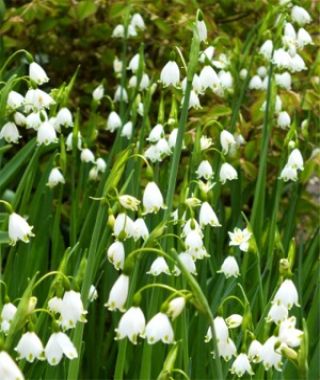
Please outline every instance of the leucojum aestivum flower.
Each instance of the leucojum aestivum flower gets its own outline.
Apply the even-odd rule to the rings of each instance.
[[[50,89],[50,79],[45,67],[26,51],[19,51],[5,62],[1,70],[0,181],[0,254],[1,258],[0,379],[50,378],[181,379],[226,379],[244,376],[254,378],[314,378],[314,328],[316,311],[312,297],[316,281],[316,253],[318,245],[313,232],[307,238],[298,218],[308,206],[303,190],[319,161],[319,152],[307,138],[313,120],[308,80],[316,86],[319,80],[312,62],[313,36],[307,31],[312,20],[308,10],[289,0],[280,0],[268,5],[265,17],[252,34],[231,49],[224,48],[225,30],[221,29],[222,38],[212,38],[210,15],[199,12],[186,30],[190,43],[189,51],[167,40],[159,62],[150,62],[143,36],[150,37],[148,15],[133,13],[112,29],[110,40],[123,46],[121,56],[113,56],[114,88],[102,79],[87,86],[92,90],[90,108],[83,113],[74,109],[71,94],[77,87],[77,77],[55,89]],[[13,77],[10,69],[20,54],[24,55],[23,66]]]

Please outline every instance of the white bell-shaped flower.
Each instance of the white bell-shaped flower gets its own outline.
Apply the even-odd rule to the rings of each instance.
[[[179,254],[179,259],[182,263],[185,268],[186,268],[188,272],[192,274],[197,275],[195,263],[192,257],[189,253],[185,252],[183,252]],[[175,265],[173,272],[176,276],[180,275],[181,273],[180,269],[176,266]]]
[[[239,75],[242,80],[245,80],[247,78],[248,74],[248,70],[244,68],[242,70],[241,68]]]
[[[39,89],[32,89],[28,90],[25,96],[25,109],[26,113],[32,111],[30,110],[39,111],[45,108],[48,108],[55,103],[54,99],[48,94],[45,92]]]
[[[228,71],[221,70],[218,75],[221,87],[225,90],[232,89],[233,87],[233,79],[232,74]]]
[[[276,370],[281,371],[282,368],[281,355],[275,351],[275,345],[278,341],[278,337],[272,336],[262,345],[260,352],[261,358],[261,360],[266,370],[270,370],[273,366]]]
[[[106,304],[105,305],[108,309],[112,311],[117,309],[121,311],[125,311],[125,304],[127,300],[129,288],[129,278],[126,274],[121,274],[113,285],[110,291],[108,300]]]
[[[148,239],[149,235],[149,231],[143,218],[139,218],[134,221],[134,228],[133,237],[135,241],[139,240],[141,238],[145,241]]]
[[[115,92],[114,96],[114,100],[115,102],[119,102],[122,101],[127,103],[128,101],[128,94],[125,88],[118,86]]]
[[[1,319],[0,317],[1,322],[0,327],[0,331],[5,332],[3,333],[7,334],[10,328],[11,322],[13,319],[16,313],[17,309],[15,305],[11,303],[5,303],[1,312]]]
[[[180,296],[174,298],[169,302],[167,311],[166,312],[167,315],[173,320],[175,319],[181,314],[185,307],[186,302],[185,297]]]
[[[284,49],[282,48],[278,48],[280,49],[276,49],[273,54],[272,61],[276,67],[277,66],[280,69],[287,69],[290,67],[291,61],[291,57],[289,53]]]
[[[311,22],[312,20],[310,14],[303,8],[299,6],[296,5],[292,7],[291,12],[291,17],[293,21],[302,26]]]
[[[104,95],[104,88],[103,84],[101,84],[95,88],[92,94],[93,99],[97,102],[100,102],[102,99]]]
[[[65,107],[60,109],[56,117],[56,121],[59,126],[72,127],[73,125],[73,118],[71,113],[69,109]]]
[[[98,292],[95,286],[92,284],[89,289],[88,295],[88,299],[90,303],[91,302],[95,301],[98,297]]]
[[[169,267],[166,261],[163,257],[159,256],[153,262],[147,274],[150,274],[154,276],[158,276],[163,273],[170,275],[170,272]]]
[[[259,68],[258,66],[257,72],[258,74],[262,79],[266,77],[267,75],[267,68],[264,66],[260,66]]]
[[[16,123],[10,122],[8,122],[1,128],[0,133],[0,140],[3,139],[8,143],[18,143],[19,139],[21,136],[18,129],[15,124]]]
[[[184,237],[188,236],[192,231],[196,231],[202,238],[203,236],[203,234],[200,226],[196,219],[192,218],[191,218],[183,225],[182,236]]]
[[[189,101],[188,109],[194,108],[195,109],[200,109],[201,107],[200,100],[198,94],[193,90],[191,90]],[[183,104],[184,100],[184,95],[181,101],[181,104]]]
[[[261,76],[255,75],[250,79],[249,86],[248,84],[249,88],[250,89],[261,90],[262,88],[262,81],[260,77]]]
[[[200,42],[208,40],[207,39],[207,28],[205,22],[202,20],[197,20],[196,22],[196,26],[198,33]]]
[[[218,76],[214,69],[210,66],[208,65],[203,67],[199,75],[201,84],[203,91],[204,91],[209,88],[213,90],[214,90],[220,87],[220,81]]]
[[[234,277],[238,277],[240,273],[239,267],[237,262],[234,256],[228,256],[224,261],[222,265],[220,270],[218,272],[224,274],[226,278]]]
[[[171,86],[169,85],[176,86],[179,84],[180,80],[180,71],[178,66],[176,62],[174,61],[169,61],[163,68],[160,74],[160,80],[162,83],[164,87]]]
[[[227,317],[225,321],[229,329],[237,328],[238,327],[242,324],[243,320],[243,317],[239,314],[233,314],[228,317]]]
[[[158,142],[160,139],[164,137],[164,130],[162,125],[160,124],[158,124],[154,126],[150,132],[148,137],[147,138],[148,141],[154,143]]]
[[[274,303],[271,307],[267,317],[266,320],[269,322],[273,322],[277,324],[278,324],[288,318],[288,310],[284,305],[280,304]]]
[[[114,266],[116,270],[123,269],[125,258],[125,252],[124,245],[123,243],[119,241],[115,241],[115,242],[111,244],[107,251],[107,255],[108,259]]]
[[[26,125],[27,129],[34,129],[36,132],[40,126],[42,122],[41,117],[41,115],[45,117],[47,121],[47,116],[45,112],[45,111],[41,112],[33,112],[29,114],[26,118]]]
[[[167,140],[165,138],[161,138],[156,144],[156,148],[160,157],[161,160],[165,158],[165,157],[170,155],[171,154],[171,150]]]
[[[239,246],[240,250],[246,252],[248,251],[249,246],[249,242],[252,235],[252,233],[246,228],[242,230],[239,228],[235,228],[233,232],[228,232],[228,234],[230,239],[229,246]]]
[[[290,310],[293,306],[294,305],[299,306],[298,299],[298,293],[296,288],[292,280],[288,279],[287,279],[282,282],[274,297],[273,302],[277,304],[281,304]]]
[[[280,128],[284,129],[289,127],[291,122],[291,120],[290,115],[285,111],[283,111],[279,113],[277,120],[277,124]]]
[[[203,202],[200,209],[199,216],[199,223],[201,227],[203,227],[209,225],[214,226],[212,227],[217,227],[221,226],[221,225],[216,214],[211,206],[208,202]]]
[[[202,52],[201,53],[199,58],[199,62],[203,63],[207,60],[211,61],[214,55],[215,49],[213,46],[210,46],[207,48]]]
[[[107,165],[104,159],[100,157],[96,161],[97,170],[102,173],[104,173],[107,167]]]
[[[151,145],[149,148],[148,147],[144,153],[145,158],[153,163],[157,162],[161,162],[162,160],[160,156],[160,154],[156,145]]]
[[[204,151],[210,148],[213,144],[212,138],[205,135],[203,135],[202,137],[201,135],[200,142],[200,147],[201,151]]]
[[[18,359],[24,359],[31,363],[36,359],[44,359],[44,354],[43,356],[44,348],[41,341],[35,332],[25,332],[21,337],[15,349],[19,356]]]
[[[262,359],[261,354],[262,344],[257,340],[253,340],[250,344],[248,351],[248,356],[250,361],[254,363],[258,363],[261,362]]]
[[[54,126],[48,121],[46,121],[41,124],[37,131],[37,144],[40,145],[49,145],[53,143],[56,143],[58,140]]]
[[[20,369],[8,353],[4,351],[0,351],[0,379],[5,380],[24,380],[24,377]]]
[[[49,81],[49,79],[45,71],[40,65],[35,62],[32,62],[29,66],[29,76],[32,81],[39,85],[41,85]]]
[[[232,357],[237,355],[237,350],[234,341],[230,338],[229,338],[225,341],[218,341],[218,349],[219,355],[221,358],[222,356],[225,361],[229,361]]]
[[[61,316],[59,322],[60,326],[65,330],[75,327],[77,322],[86,322],[85,315],[88,313],[84,309],[80,293],[71,290],[64,293],[64,295],[62,299],[62,303],[60,307],[60,312]]]
[[[140,307],[135,307],[133,306],[126,311],[122,316],[120,320],[117,328],[115,329],[116,333],[116,340],[124,339],[126,336],[133,344],[137,344],[137,337],[143,335],[145,328],[146,321],[143,313]]]
[[[266,40],[260,48],[260,54],[264,56],[265,59],[270,60],[271,60],[273,48],[273,44],[272,40]]]
[[[227,154],[233,151],[235,151],[234,150],[236,146],[236,142],[234,136],[229,132],[225,130],[223,130],[220,134],[220,141],[222,148],[223,154]]]
[[[112,111],[109,115],[107,120],[106,129],[107,130],[113,133],[116,130],[121,127],[122,123],[119,115],[114,111]]]
[[[62,299],[59,297],[53,296],[48,302],[48,309],[54,313],[60,313],[61,311],[62,303]]]
[[[204,160],[199,164],[199,166],[196,172],[198,178],[203,178],[207,180],[209,180],[213,175],[213,171],[212,167],[209,162],[210,161]]]
[[[295,348],[300,346],[302,339],[303,335],[303,331],[300,330],[295,328],[296,322],[296,318],[293,316],[285,320],[280,323],[278,338],[282,344],[284,344],[292,348]]]
[[[300,72],[304,70],[307,70],[307,67],[302,57],[297,53],[292,57],[291,58],[290,63],[288,68],[289,68],[290,71],[294,73],[296,72]]]
[[[67,151],[71,151],[72,150],[73,142],[73,132],[72,132],[68,134],[66,141],[66,145]],[[80,150],[82,149],[82,137],[80,132],[78,132],[77,135],[74,136],[78,137],[76,139],[77,149]]]
[[[58,185],[59,183],[64,184],[65,182],[64,176],[58,168],[53,168],[50,172],[47,184],[50,188],[52,188]]]
[[[205,251],[203,242],[202,237],[196,230],[193,230],[186,236],[185,243],[187,251],[192,257],[194,260],[204,258],[202,257],[206,255],[206,251]]]
[[[15,245],[18,240],[20,240],[26,243],[30,242],[30,237],[33,237],[34,235],[32,232],[33,226],[30,226],[25,219],[16,213],[15,214],[14,212],[10,214],[9,219],[8,232],[10,241],[12,245]]]
[[[290,90],[291,88],[292,79],[291,78],[291,74],[287,71],[280,74],[275,74],[275,79],[276,83],[278,86],[287,90]]]
[[[238,179],[238,174],[236,170],[233,166],[228,163],[224,162],[221,166],[219,174],[219,178],[222,184],[224,184],[227,182],[225,181],[230,181]]]
[[[134,13],[130,21],[130,24],[135,28],[140,30],[144,30],[146,28],[145,23],[142,17],[139,13]]]
[[[112,36],[114,38],[124,38],[125,34],[125,30],[124,25],[120,24],[119,24],[113,29]]]
[[[240,353],[236,358],[232,365],[231,369],[231,373],[237,375],[238,377],[242,377],[245,373],[247,373],[252,376],[254,373],[251,366],[250,362],[247,355],[243,353]]]
[[[134,73],[136,73],[138,70],[139,66],[140,54],[138,53],[134,55],[129,62],[128,69],[132,71]]]
[[[308,32],[303,28],[301,28],[298,30],[297,39],[298,47],[301,48],[303,48],[308,45],[313,44],[312,39],[312,38]]]
[[[132,121],[128,121],[128,122],[124,124],[121,131],[121,135],[122,137],[126,137],[128,140],[131,139],[133,131],[133,125]]]
[[[292,167],[292,166],[287,164],[282,170],[279,178],[285,181],[286,182],[291,180],[292,181],[297,181],[298,177],[298,173],[296,168]]]
[[[145,330],[145,337],[147,340],[148,344],[154,344],[161,340],[164,343],[169,344],[174,343],[174,334],[172,326],[170,321],[167,315],[161,312],[157,313],[147,324]]]
[[[13,90],[9,92],[7,100],[7,107],[12,110],[14,110],[23,106],[24,102],[24,98],[21,94]]]
[[[50,337],[45,347],[45,356],[47,360],[50,365],[54,366],[59,364],[64,354],[70,360],[74,359],[78,357],[77,351],[74,345],[70,339],[65,333],[61,332],[54,332]]]
[[[95,157],[93,153],[90,149],[86,148],[81,151],[81,153],[80,158],[82,162],[89,163],[94,163],[95,159]]]
[[[168,139],[169,146],[172,151],[175,148],[176,144],[177,137],[178,133],[178,129],[176,128],[174,128],[171,132]]]
[[[157,213],[160,209],[161,208],[165,208],[164,204],[163,197],[159,188],[155,182],[149,182],[146,187],[144,191],[143,198],[143,202],[144,210],[145,214],[152,213]]]
[[[129,216],[124,213],[119,213],[121,214],[118,214],[115,220],[113,228],[113,233],[116,238],[121,238],[121,240],[124,240],[133,236],[134,232],[134,223],[133,221]]]
[[[304,169],[304,163],[303,158],[299,149],[295,148],[290,154],[288,160],[288,165],[298,170],[303,171]]]
[[[26,116],[25,116],[20,112],[15,112],[14,115],[14,122],[17,126],[21,126],[25,127],[27,124],[27,120]]]

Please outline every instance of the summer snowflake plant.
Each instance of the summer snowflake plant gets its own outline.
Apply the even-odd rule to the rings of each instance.
[[[318,379],[317,337],[319,225],[314,185],[318,185],[319,149],[315,146],[318,109],[319,72],[314,46],[320,41],[312,23],[315,4],[307,8],[308,2],[286,0],[241,2],[228,14],[229,7],[222,0],[191,15],[186,13],[195,6],[190,3],[183,11],[175,4],[167,4],[167,19],[162,19],[157,2],[139,7],[141,14],[134,10],[138,4],[109,4],[107,23],[99,24],[106,13],[102,2],[87,0],[73,3],[65,10],[63,2],[55,5],[33,2],[3,15],[0,107],[0,380],[47,379],[232,379],[239,377],[258,379]],[[91,80],[91,67],[84,65],[76,70],[72,78],[61,78],[60,57],[47,56],[34,44],[34,56],[24,49],[8,54],[14,40],[5,36],[10,27],[7,23],[34,23],[53,6],[64,11],[52,10],[43,31],[53,25],[60,31],[58,14],[66,28],[69,16],[76,28],[72,47],[61,43],[61,55],[73,57],[73,49],[90,41],[90,48],[75,56],[78,61],[95,58],[95,79]],[[44,34],[40,37],[52,48],[55,38],[46,39]],[[88,41],[79,34],[85,31],[92,37]],[[259,20],[252,16],[253,7],[259,14]]]

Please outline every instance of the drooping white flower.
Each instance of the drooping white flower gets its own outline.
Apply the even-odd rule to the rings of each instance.
[[[97,170],[102,173],[104,173],[107,167],[107,165],[104,159],[100,157],[96,161]]]
[[[65,333],[61,332],[54,332],[50,337],[45,347],[45,356],[47,360],[50,365],[54,366],[59,364],[64,354],[70,360],[74,359],[78,357],[77,351],[74,345],[70,339]]]
[[[26,94],[25,97],[25,109],[26,113],[32,111],[30,110],[39,111],[45,108],[50,108],[51,105],[55,104],[54,100],[50,95],[43,91],[39,89],[29,89]]]
[[[108,259],[114,266],[116,270],[123,269],[125,258],[125,251],[123,243],[119,241],[115,241],[115,242],[111,244],[107,251],[107,255]]]
[[[244,68],[242,70],[241,68],[239,75],[242,80],[246,79],[248,75],[248,70]]]
[[[291,74],[288,72],[284,72],[280,74],[275,73],[275,79],[276,83],[278,86],[287,90],[290,90],[291,88],[291,82],[292,82],[291,78]]]
[[[263,44],[260,48],[260,54],[264,56],[265,59],[270,60],[272,56],[273,47],[273,43],[272,40],[268,40],[263,43]]]
[[[144,155],[146,159],[151,161],[153,163],[157,162],[161,162],[162,161],[160,155],[159,151],[158,150],[156,145],[151,145],[145,150]]]
[[[126,137],[128,140],[131,139],[133,131],[133,125],[132,121],[127,121],[123,126],[121,131],[121,135],[122,137]]]
[[[299,149],[295,148],[290,154],[288,158],[288,165],[298,170],[303,171],[304,169],[304,163],[303,158]]]
[[[54,313],[60,313],[62,304],[62,299],[60,297],[54,296],[48,302],[48,309]]]
[[[238,277],[240,273],[239,267],[237,262],[234,256],[228,256],[224,261],[219,272],[224,274],[226,278],[234,277]]]
[[[26,243],[30,242],[30,237],[33,237],[34,235],[32,232],[33,226],[30,226],[25,219],[16,213],[15,214],[14,212],[10,214],[9,219],[8,232],[10,241],[12,245],[15,245],[18,240],[20,240]]]
[[[185,252],[183,252],[179,254],[179,259],[182,263],[189,273],[196,275],[197,274],[196,269],[195,263],[190,254]],[[181,272],[180,269],[176,266],[175,266],[173,271],[176,276],[179,276]]]
[[[216,49],[212,46],[208,46],[203,52],[202,51],[199,58],[199,62],[204,63],[205,63],[206,59],[210,61],[212,60],[215,50]]]
[[[202,135],[200,139],[200,147],[201,151],[204,151],[210,148],[213,144],[212,138],[205,135]]]
[[[252,235],[252,233],[246,228],[242,230],[241,229],[236,227],[233,232],[228,232],[228,233],[230,239],[229,246],[239,246],[240,250],[246,252],[248,251],[249,246],[249,242]]]
[[[164,159],[165,157],[170,155],[171,154],[171,150],[169,145],[166,139],[165,138],[161,138],[156,144],[156,147],[160,160]]]
[[[225,361],[229,361],[233,356],[236,356],[237,352],[236,346],[231,338],[229,338],[225,341],[218,341],[218,349],[219,355],[221,358],[222,356]]]
[[[196,230],[193,230],[189,232],[189,233],[186,237],[185,242],[186,250],[187,248],[187,253],[191,255],[194,260],[201,259],[207,256],[208,255],[204,246],[202,238],[202,235],[197,232]]]
[[[312,37],[310,35],[304,28],[300,28],[298,31],[297,38],[298,47],[300,48],[304,48],[304,47],[313,43],[312,41]]]
[[[140,30],[144,30],[145,29],[145,25],[144,21],[142,17],[139,13],[134,13],[130,21],[130,25],[135,28]]]
[[[107,120],[107,124],[106,129],[107,130],[111,132],[113,132],[117,129],[121,127],[122,123],[119,115],[114,111],[112,111],[109,115]]]
[[[163,197],[160,190],[155,182],[149,182],[144,190],[143,199],[144,212],[147,214],[148,213],[157,213],[160,209],[165,207],[164,204]]]
[[[0,131],[0,140],[3,139],[8,143],[18,143],[19,139],[21,136],[18,129],[15,124],[16,123],[11,122],[7,122],[2,128]]]
[[[288,317],[288,309],[282,304],[280,304],[274,303],[271,307],[267,317],[266,320],[269,322],[273,321],[274,323],[278,324],[284,320]]]
[[[7,100],[7,107],[12,110],[14,110],[21,107],[24,103],[24,97],[19,93],[13,90],[9,92]]]
[[[40,126],[37,131],[37,144],[40,145],[49,145],[58,141],[57,135],[54,126],[48,121],[44,121]]]
[[[133,211],[137,211],[139,206],[140,202],[138,199],[133,196],[129,195],[120,195],[118,198],[119,202],[123,208],[131,210]]]
[[[286,182],[291,180],[292,181],[297,181],[298,177],[298,173],[296,168],[295,168],[290,165],[286,164],[284,168],[282,170],[279,178],[285,181]]]
[[[231,89],[232,89],[233,85],[233,79],[232,74],[228,71],[221,70],[218,75],[219,81],[222,88],[226,90]]]
[[[21,337],[15,349],[19,356],[18,359],[24,359],[31,363],[36,359],[40,359],[44,358],[43,355],[44,348],[41,341],[35,332],[25,332]]]
[[[134,233],[134,223],[130,217],[124,213],[119,213],[121,214],[118,214],[115,220],[113,228],[113,233],[116,238],[120,238],[123,240],[127,238],[132,237]]]
[[[125,304],[127,300],[129,287],[129,278],[126,274],[121,274],[113,285],[110,291],[108,300],[106,304],[105,305],[108,309],[112,311],[117,309],[121,311],[125,311]]]
[[[238,179],[238,175],[236,170],[233,166],[228,163],[224,162],[221,166],[219,174],[219,177],[222,184],[225,184],[226,181],[229,181]]]
[[[124,25],[120,24],[119,24],[113,29],[112,36],[114,38],[124,38],[125,34],[125,30]]]
[[[223,130],[220,134],[220,142],[223,150],[223,154],[227,154],[233,151],[234,150],[236,146],[236,142],[234,136],[229,132],[225,130]]]
[[[166,312],[167,315],[173,320],[177,318],[182,312],[185,306],[186,302],[185,297],[180,296],[174,298],[169,302],[167,311]]]
[[[286,69],[290,68],[291,61],[291,57],[287,51],[282,48],[281,48],[274,50],[272,61],[274,64],[276,66],[281,69]]]
[[[284,129],[290,126],[291,120],[290,115],[285,111],[283,111],[278,114],[277,123],[277,124],[280,128]]]
[[[174,149],[176,145],[176,143],[178,132],[178,128],[174,128],[171,132],[168,139],[168,143],[171,150],[175,150]]]
[[[116,89],[114,96],[114,101],[116,102],[120,102],[122,101],[127,103],[128,101],[128,94],[125,88],[118,86]]]
[[[164,134],[164,130],[162,125],[160,124],[156,124],[158,125],[154,126],[150,132],[148,138],[147,136],[147,140],[153,143],[154,143],[158,142],[162,137],[163,139]]]
[[[104,88],[103,84],[101,84],[97,86],[94,90],[92,94],[93,99],[97,102],[100,102],[102,99],[104,95]]]
[[[73,125],[73,118],[71,113],[69,109],[65,107],[64,107],[60,109],[56,117],[56,122],[60,128],[60,126],[68,127],[72,127]]]
[[[281,355],[275,351],[275,345],[278,341],[277,337],[273,336],[271,336],[262,346],[260,351],[261,359],[262,362],[266,370],[270,370],[273,366],[276,370],[281,371],[282,368]]]
[[[192,231],[196,231],[202,238],[203,236],[203,235],[201,227],[195,218],[191,218],[187,220],[183,227],[182,234],[183,237],[185,237],[189,235]]]
[[[209,162],[210,161],[204,160],[199,164],[197,171],[196,172],[198,178],[203,178],[207,180],[209,180],[213,175],[213,170]]]
[[[34,129],[36,132],[40,126],[42,122],[40,114],[41,116],[42,114],[42,119],[44,115],[47,121],[47,116],[44,110],[43,112],[42,110],[41,115],[40,112],[33,112],[29,114],[26,118],[26,125],[27,129]]]
[[[58,168],[53,168],[50,172],[47,184],[50,188],[52,188],[58,185],[59,183],[64,184],[65,182],[64,176]]]
[[[163,273],[170,275],[170,272],[169,267],[166,261],[163,257],[159,256],[153,262],[147,274],[150,274],[154,276],[158,276]]]
[[[0,379],[5,380],[24,380],[24,377],[20,369],[8,353],[4,351],[0,351]]]
[[[300,72],[307,69],[307,67],[302,57],[297,53],[291,58],[291,59],[288,67],[290,71],[294,73],[296,72]]]
[[[1,319],[0,331],[5,332],[3,333],[7,334],[10,328],[11,322],[13,319],[16,313],[17,309],[15,305],[9,302],[3,305],[3,308],[1,312],[1,316],[0,321]]]
[[[139,218],[134,221],[134,228],[133,237],[135,241],[139,240],[141,237],[144,241],[147,240],[149,236],[149,232],[145,222],[144,219],[140,218]]]
[[[221,225],[216,214],[211,206],[208,202],[203,202],[200,209],[199,216],[199,222],[201,227],[208,225],[210,225],[214,227],[218,227],[221,226]]]
[[[298,293],[296,288],[292,280],[288,279],[287,279],[282,282],[274,297],[273,302],[277,304],[281,304],[290,310],[293,306],[294,305],[299,306],[298,299]]]
[[[180,80],[180,71],[178,66],[176,62],[174,61],[169,61],[163,68],[160,74],[160,80],[162,83],[164,87],[171,86],[169,85],[176,86],[179,84]]]
[[[200,78],[201,85],[204,92],[207,88],[214,90],[216,90],[219,86],[220,88],[220,81],[218,76],[214,69],[211,66],[207,65],[202,68],[202,69],[199,76]]]
[[[70,151],[72,150],[73,142],[73,132],[72,132],[68,134],[66,141],[66,147],[68,151]],[[82,137],[80,132],[79,131],[77,135],[75,135],[76,139],[77,149],[80,150],[81,150],[82,146]]]
[[[84,309],[80,293],[71,290],[65,292],[60,307],[60,312],[61,316],[59,320],[59,323],[63,330],[67,330],[75,327],[77,322],[86,322],[85,315],[88,313]]]
[[[300,330],[295,328],[296,322],[296,318],[293,316],[285,320],[280,323],[278,338],[281,343],[293,348],[299,347],[301,343],[303,335],[303,331]]]
[[[27,122],[27,118],[20,112],[15,112],[14,115],[14,123],[19,126],[26,126]]]
[[[89,289],[88,295],[88,299],[90,303],[91,302],[95,301],[98,297],[98,293],[96,287],[92,284]]]
[[[196,109],[200,109],[201,107],[200,100],[198,94],[193,90],[191,90],[190,95],[188,108],[190,109],[192,108]],[[184,100],[184,95],[181,101],[181,104],[183,104]]]
[[[93,153],[90,149],[86,148],[81,151],[81,153],[80,158],[82,162],[89,163],[94,163],[95,159],[95,157]]]
[[[256,75],[252,77],[250,81],[248,87],[249,85],[249,89],[254,89],[258,90],[262,89],[262,81],[260,77],[261,76]]]
[[[267,68],[264,66],[260,66],[259,68],[258,66],[257,72],[258,74],[262,79],[266,77],[267,75]]]
[[[160,312],[153,317],[147,324],[145,330],[145,334],[144,334],[148,344],[154,344],[160,340],[164,343],[169,344],[174,343],[174,334],[172,326],[170,321],[167,315],[161,312]]]
[[[243,318],[240,314],[233,314],[228,317],[227,316],[226,321],[225,319],[227,325],[229,329],[237,328],[238,327],[242,324]]]
[[[200,42],[208,40],[207,39],[207,30],[205,22],[202,20],[197,20],[196,23],[196,25],[199,37]]]
[[[257,340],[253,340],[250,345],[248,350],[248,354],[249,360],[253,362],[253,363],[257,363],[261,362],[262,358],[261,357],[261,351],[262,347],[261,343]]]
[[[291,16],[292,20],[302,26],[311,22],[311,17],[309,13],[303,8],[295,5],[295,6],[292,7],[291,12]]]
[[[233,363],[230,371],[232,372],[230,373],[237,375],[238,377],[242,377],[245,373],[247,373],[252,376],[254,373],[251,366],[247,355],[243,353],[240,353],[237,357]]]
[[[41,85],[49,81],[49,79],[45,71],[40,65],[35,62],[32,62],[29,66],[29,76],[32,81],[39,85]]]
[[[133,344],[137,344],[137,337],[143,335],[145,328],[145,323],[146,323],[144,315],[140,307],[136,307],[132,306],[122,316],[119,322],[119,326],[115,329],[116,335],[116,340],[124,339],[126,336]]]

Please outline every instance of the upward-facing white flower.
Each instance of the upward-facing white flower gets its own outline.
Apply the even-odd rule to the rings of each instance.
[[[208,225],[210,225],[214,227],[218,227],[221,226],[218,219],[216,214],[211,206],[208,202],[203,202],[200,209],[199,218],[199,222],[201,227]]]
[[[47,184],[50,188],[52,188],[58,185],[59,183],[64,184],[65,182],[64,176],[63,175],[58,168],[53,168],[50,172]]]
[[[37,144],[40,145],[49,145],[58,141],[58,140],[54,126],[48,121],[44,121],[40,126],[37,131]]]
[[[292,20],[302,26],[311,22],[311,17],[309,13],[303,8],[295,5],[294,7],[293,5],[291,12],[291,16]]]
[[[247,373],[252,376],[254,373],[251,366],[247,355],[243,353],[242,353],[240,354],[239,354],[233,363],[230,371],[234,374],[238,376],[238,377],[242,377],[245,373]]]
[[[164,203],[162,195],[160,191],[160,190],[155,182],[149,182],[146,187],[143,196],[143,204],[145,212],[146,213],[154,213],[159,212],[160,208],[164,208]]]
[[[130,307],[126,313],[122,315],[121,319],[120,319],[118,327],[115,329],[116,333],[116,339],[122,339],[126,337],[134,344],[137,344],[137,340],[138,336],[143,335],[145,328],[145,318],[141,308],[137,307]]]
[[[169,344],[174,342],[174,334],[171,323],[167,315],[161,312],[153,317],[147,324],[145,330],[145,337],[147,340],[148,344],[154,344],[160,340],[164,343]]]
[[[59,321],[61,327],[65,330],[72,328],[74,328],[77,322],[86,322],[85,315],[88,313],[84,309],[80,293],[72,290],[65,292],[65,293],[62,299],[60,310],[61,317]]]
[[[113,132],[117,129],[121,127],[122,123],[119,115],[114,111],[112,111],[109,115],[107,120],[107,124],[106,129],[107,130],[111,132]]]
[[[230,240],[229,245],[232,246],[239,246],[240,250],[247,252],[249,247],[249,241],[252,235],[250,231],[246,228],[242,230],[239,228],[235,228],[233,232],[228,232]]]
[[[2,128],[0,131],[0,140],[3,139],[8,143],[18,143],[19,139],[21,136],[18,129],[15,124],[16,123],[11,122],[7,122]]]
[[[129,287],[129,278],[126,274],[121,274],[113,285],[110,291],[108,300],[106,304],[105,305],[108,309],[112,311],[117,309],[121,311],[125,311],[125,304],[127,300]]]
[[[12,245],[15,245],[18,240],[20,240],[26,243],[30,242],[30,237],[33,237],[34,235],[32,232],[33,226],[30,226],[25,219],[16,213],[12,212],[9,217],[9,221],[8,232],[10,241]]]
[[[43,359],[44,357],[43,353],[44,349],[41,341],[37,335],[33,332],[25,332],[21,337],[15,349],[19,355],[18,359],[24,359],[31,363],[36,359]]]
[[[223,154],[227,154],[234,150],[234,149],[236,146],[236,142],[234,136],[229,132],[225,130],[223,130],[220,134],[220,142],[223,150]]]
[[[274,297],[273,302],[277,304],[281,304],[290,310],[293,306],[294,305],[299,306],[298,299],[298,293],[296,288],[292,280],[288,279],[287,279],[282,282]]]
[[[238,179],[238,175],[237,172],[233,166],[228,163],[224,162],[221,166],[219,174],[219,177],[222,184],[225,184],[226,181],[229,181]]]
[[[38,64],[36,62],[32,62],[29,66],[29,76],[32,81],[39,85],[41,85],[49,81],[49,79],[46,73],[42,67]]]
[[[70,339],[65,333],[61,332],[56,332],[51,335],[45,347],[45,356],[47,360],[50,365],[54,366],[59,364],[64,354],[70,360],[74,359],[78,357],[77,351],[75,347]]]
[[[176,86],[179,84],[180,80],[180,73],[179,68],[176,62],[174,61],[169,61],[163,68],[160,75],[160,80],[165,87],[172,85],[172,86]]]
[[[0,379],[5,380],[24,380],[24,377],[21,371],[17,365],[13,360],[8,353],[4,351],[0,351]]]

